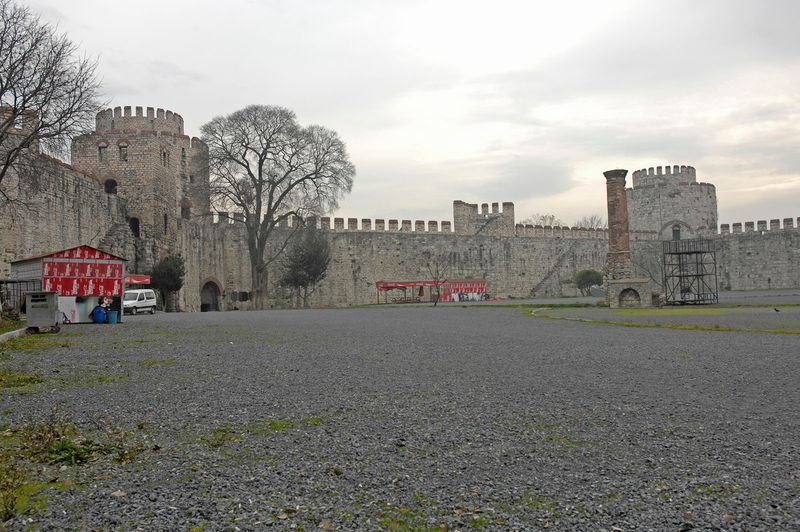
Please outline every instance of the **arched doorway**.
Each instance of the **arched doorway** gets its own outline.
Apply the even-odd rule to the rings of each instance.
[[[113,179],[109,179],[104,182],[104,191],[109,194],[117,194],[117,190],[118,186],[117,182]]]
[[[201,290],[201,312],[215,311],[219,311],[220,290],[217,284],[212,281],[208,281],[203,286]]]
[[[631,288],[626,288],[620,293],[619,298],[619,306],[628,308],[641,306],[641,302],[639,293],[635,290]]]

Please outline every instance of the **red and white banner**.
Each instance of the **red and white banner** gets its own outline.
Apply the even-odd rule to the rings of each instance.
[[[43,281],[43,291],[49,291],[58,292],[60,296],[121,296],[123,291],[121,278],[114,279],[96,278],[52,277],[45,277]]]
[[[43,290],[57,292],[62,296],[121,296],[124,290],[123,277],[123,263],[93,262],[98,261],[113,260],[112,256],[87,247],[93,257],[87,257],[88,253],[81,253],[83,257],[72,260],[63,260],[68,257],[57,257],[53,256],[42,259],[42,274]],[[67,251],[81,251],[81,247]],[[110,259],[100,258],[100,256],[110,257]]]

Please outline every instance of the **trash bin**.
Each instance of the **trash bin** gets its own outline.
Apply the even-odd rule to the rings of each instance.
[[[108,324],[117,324],[118,322],[118,312],[116,311],[109,311],[108,314]]]

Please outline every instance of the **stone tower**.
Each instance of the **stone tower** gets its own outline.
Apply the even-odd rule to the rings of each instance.
[[[137,268],[143,272],[169,250],[177,248],[178,234],[182,224],[192,221],[202,221],[210,209],[208,155],[208,148],[199,138],[191,138],[184,134],[183,119],[179,114],[161,109],[136,107],[134,113],[130,106],[103,110],[97,114],[95,132],[75,138],[72,145],[72,164],[76,169],[94,176],[103,186],[106,192],[116,194],[126,199],[128,206],[128,223],[131,231],[140,241],[137,251]]]
[[[500,203],[496,202],[492,203],[490,212],[488,203],[482,203],[480,213],[477,204],[470,204],[457,199],[453,203],[454,232],[463,235],[474,235],[478,234],[496,236],[515,236],[515,221],[514,204],[510,202],[502,202],[502,213],[500,209]]]
[[[632,173],[632,188],[627,189],[630,231],[656,231],[660,240],[672,240],[675,236],[680,239],[704,237],[715,234],[717,226],[717,202],[714,184],[696,182],[696,170],[691,166],[673,166],[645,168]]]

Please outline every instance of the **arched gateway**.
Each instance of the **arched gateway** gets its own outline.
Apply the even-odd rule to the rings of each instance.
[[[219,285],[213,280],[208,280],[202,287],[200,295],[201,301],[201,306],[200,308],[201,312],[216,311],[220,311],[220,306],[219,304],[221,291]]]

